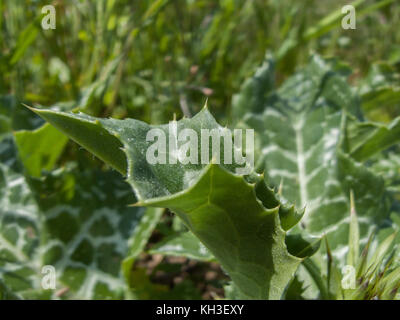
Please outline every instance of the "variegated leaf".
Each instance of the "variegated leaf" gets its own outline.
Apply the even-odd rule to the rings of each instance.
[[[143,208],[128,207],[135,199],[128,184],[126,184],[116,172],[79,172],[73,168],[60,169],[39,178],[26,178],[22,173],[22,167],[17,158],[18,153],[12,136],[7,136],[0,143],[0,285],[3,298],[29,298],[33,299],[64,298],[87,299],[110,299],[123,297],[127,287],[121,271],[121,264],[128,252],[128,246],[137,245],[135,241],[145,242],[149,234],[129,240],[145,211]],[[53,266],[56,272],[56,289],[46,291],[42,286],[44,266]]]
[[[247,108],[247,113],[238,121],[242,126],[255,128],[258,140],[256,148],[259,152],[257,168],[265,173],[265,181],[280,190],[283,199],[295,203],[300,208],[306,208],[301,225],[310,232],[321,235],[327,234],[329,242],[337,257],[343,258],[347,248],[347,237],[350,213],[350,191],[354,192],[356,205],[359,215],[361,237],[364,242],[371,228],[378,225],[384,220],[388,213],[385,201],[385,190],[383,180],[375,175],[367,168],[358,163],[344,151],[344,129],[348,115],[353,118],[360,115],[357,97],[353,95],[345,80],[339,73],[335,73],[334,65],[314,55],[309,65],[285,81],[280,88],[270,92],[260,101],[247,103],[240,95],[247,96],[250,84],[254,87],[253,92],[264,86],[258,79],[268,77],[257,73],[253,79],[245,83],[242,91],[236,99],[235,110],[243,110]],[[267,68],[262,66],[260,70],[267,73],[273,73],[273,67]]]

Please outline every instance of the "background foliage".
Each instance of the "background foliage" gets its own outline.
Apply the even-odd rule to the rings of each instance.
[[[267,51],[275,60],[273,81],[278,87],[299,68],[307,64],[313,52],[335,60],[335,71],[347,77],[358,100],[354,102],[367,120],[388,124],[400,115],[400,7],[397,1],[360,0],[353,3],[357,8],[357,30],[344,30],[340,27],[341,7],[348,1],[328,1],[306,0],[298,1],[176,0],[132,1],[118,0],[78,1],[53,1],[57,11],[57,30],[43,30],[40,25],[41,9],[48,1],[0,0],[1,13],[0,18],[0,162],[0,293],[1,297],[70,298],[216,298],[224,296],[223,286],[227,284],[226,277],[212,257],[168,211],[126,207],[137,200],[126,191],[130,188],[116,172],[107,172],[105,165],[36,116],[22,107],[21,103],[66,111],[77,109],[93,116],[122,119],[129,117],[157,124],[164,123],[177,116],[197,114],[207,99],[211,111],[221,124],[233,125],[240,114],[233,98],[264,60]],[[399,198],[400,160],[398,147],[394,146],[364,163],[384,178],[384,182],[392,197]],[[40,290],[40,267],[47,264],[55,264],[59,281],[56,292]],[[360,162],[365,155],[355,140],[353,151]],[[299,201],[295,195],[283,195],[293,201]],[[284,86],[279,94],[285,96]]]

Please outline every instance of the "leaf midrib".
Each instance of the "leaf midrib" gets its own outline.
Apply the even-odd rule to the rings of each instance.
[[[296,150],[297,168],[300,187],[300,206],[303,207],[308,203],[307,178],[305,166],[304,145],[302,131],[304,123],[304,119],[300,116],[297,120],[293,127],[296,135]]]

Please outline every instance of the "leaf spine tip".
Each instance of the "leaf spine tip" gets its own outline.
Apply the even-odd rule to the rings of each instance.
[[[20,104],[27,108],[33,111],[38,110],[36,108],[26,105],[28,104],[22,103]]]
[[[203,107],[203,109],[208,110],[208,98],[207,96],[205,103]]]
[[[131,204],[128,205],[128,207],[138,207],[143,206],[143,203],[139,201],[138,202]]]

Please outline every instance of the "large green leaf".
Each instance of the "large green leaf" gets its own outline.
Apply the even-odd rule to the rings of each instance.
[[[121,149],[122,145],[118,139],[96,123],[87,121],[80,121],[71,117],[67,117],[67,121],[64,120],[63,113],[59,112],[59,116],[52,119],[52,124],[62,132],[63,132],[72,139],[78,142],[84,147],[101,159],[123,174],[126,174],[126,158]],[[48,113],[50,117],[53,112],[49,111]],[[42,117],[46,117],[44,113]],[[80,117],[84,117],[83,115],[79,115]]]
[[[215,256],[225,270],[231,277],[235,284],[248,298],[259,299],[277,299],[281,297],[283,290],[292,277],[301,259],[291,256],[286,250],[284,230],[280,227],[279,218],[279,208],[268,209],[263,206],[257,198],[254,186],[246,182],[243,177],[233,175],[217,165],[211,163],[201,175],[198,181],[185,192],[170,196],[148,200],[141,203],[143,205],[149,205],[169,207],[183,219],[191,230]],[[227,184],[231,188],[226,188]]]
[[[129,245],[134,246],[136,241],[145,242],[147,237],[136,237],[129,242],[132,233],[138,226],[145,209],[128,207],[135,199],[128,184],[126,184],[116,172],[79,172],[72,167],[47,173],[39,179],[26,179],[22,173],[22,168],[18,160],[12,136],[0,142],[0,272],[0,284],[3,298],[14,298],[18,297],[40,299],[56,298],[101,299],[119,298],[123,297],[126,286],[121,270],[121,262],[127,254]],[[41,283],[43,277],[42,268],[47,265],[54,266],[56,273],[56,290],[42,290]]]
[[[291,279],[301,259],[290,254],[286,249],[285,232],[298,222],[302,212],[296,212],[292,206],[281,204],[274,192],[265,185],[264,180],[256,175],[244,177],[233,172],[241,165],[235,164],[223,165],[224,149],[221,141],[221,164],[212,163],[190,164],[150,164],[146,159],[146,152],[152,144],[145,139],[150,129],[159,129],[168,136],[169,125],[152,126],[133,119],[120,120],[110,119],[97,119],[81,114],[71,114],[45,110],[35,110],[38,114],[78,142],[81,135],[86,135],[82,140],[82,144],[94,153],[99,155],[98,142],[87,138],[86,132],[93,129],[93,135],[102,130],[107,131],[108,136],[117,138],[121,142],[128,161],[127,180],[132,186],[139,201],[137,205],[144,206],[167,207],[178,214],[189,228],[213,254],[233,280],[236,286],[245,297],[257,299],[280,299],[285,288]],[[178,131],[187,128],[193,129],[200,138],[202,129],[215,129],[221,134],[227,130],[219,126],[207,109],[204,109],[192,119],[183,119],[175,123]],[[115,166],[115,161],[111,160],[110,164]],[[214,158],[219,155],[211,153]]]
[[[136,195],[139,200],[162,196],[178,192],[186,188],[197,179],[197,177],[207,164],[202,163],[183,165],[178,161],[174,164],[170,162],[170,156],[168,152],[166,164],[150,164],[146,159],[146,152],[153,142],[146,140],[147,133],[152,129],[162,130],[168,141],[170,125],[153,126],[134,119],[127,119],[123,120],[95,118],[81,113],[73,114],[54,111],[33,109],[37,113],[46,120],[104,161],[122,173],[127,173],[129,183],[134,187]],[[217,130],[222,135],[230,130],[221,127],[206,109],[205,109],[192,119],[185,119],[175,122],[179,133],[184,128],[192,129],[201,137],[201,129]],[[221,161],[223,166],[233,171],[238,165],[233,164],[223,165],[223,141],[220,141]],[[166,144],[166,152],[172,146]],[[183,144],[179,142],[177,149]],[[200,156],[201,151],[197,150]],[[198,141],[200,147],[200,139]],[[210,151],[212,146],[210,143]]]
[[[242,92],[235,98],[234,110],[243,116],[237,120],[238,125],[255,129],[257,140],[255,149],[259,151],[256,170],[264,171],[266,182],[280,189],[283,198],[301,208],[306,207],[305,214],[301,224],[306,230],[319,235],[326,234],[336,256],[343,258],[347,248],[347,238],[350,216],[350,193],[354,191],[355,203],[359,213],[360,235],[364,242],[372,227],[380,224],[388,214],[385,202],[385,190],[383,180],[358,163],[344,151],[346,144],[343,128],[348,124],[348,117],[359,123],[360,111],[357,98],[339,72],[335,72],[335,64],[314,56],[309,65],[285,81],[279,89],[270,90],[266,96],[258,95],[261,100],[256,101],[240,98],[248,96],[248,86],[255,88],[266,86],[258,79],[268,79],[274,76],[261,75],[258,71],[255,77],[245,83]],[[262,66],[260,72],[273,73],[273,67],[267,68]]]

